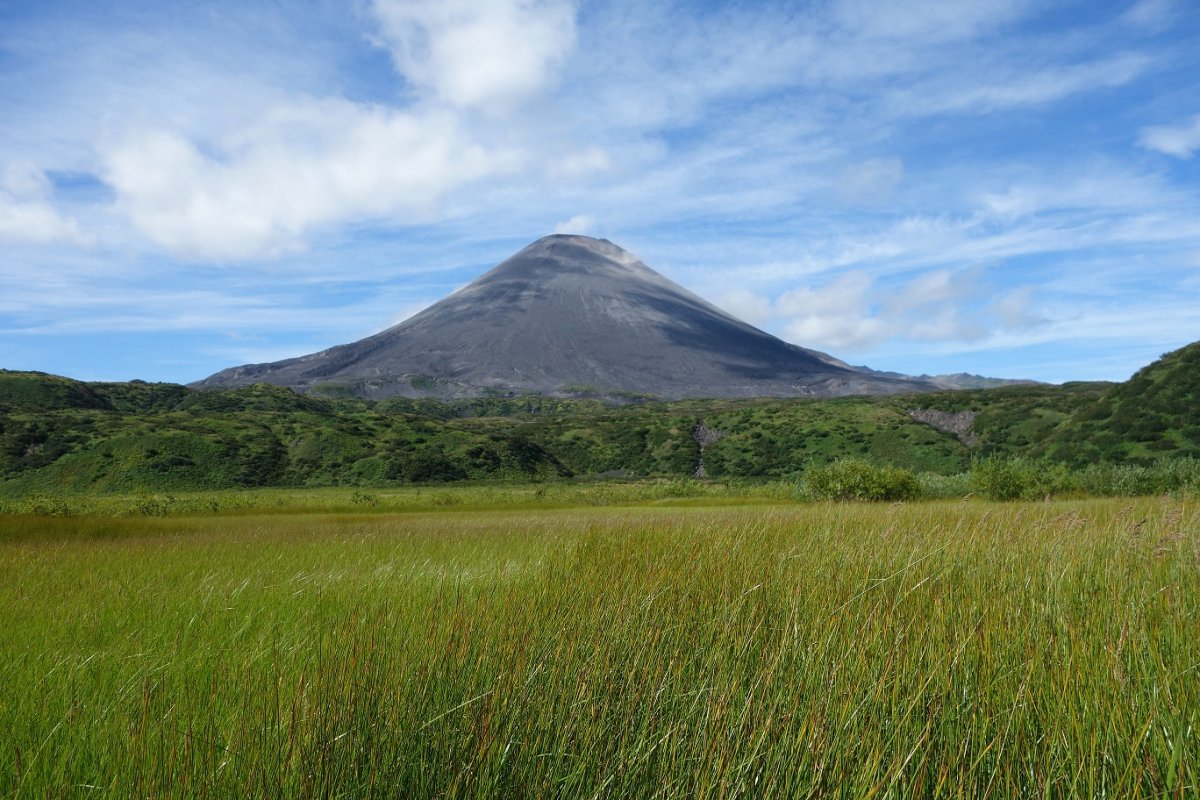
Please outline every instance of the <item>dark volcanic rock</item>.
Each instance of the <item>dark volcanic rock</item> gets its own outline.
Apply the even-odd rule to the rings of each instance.
[[[978,444],[979,438],[974,429],[974,425],[977,418],[977,412],[968,410],[959,412],[949,412],[932,409],[914,409],[907,412],[911,418],[929,425],[940,431],[953,434],[966,445],[972,447]]]
[[[340,388],[363,397],[418,396],[471,396],[489,392],[558,394],[651,395],[665,398],[846,395],[928,391],[932,385],[919,380],[863,373],[820,353],[791,345],[735,318],[672,282],[609,241],[569,235],[553,235],[540,239],[458,291],[406,321],[366,339],[294,359],[227,369],[193,385],[206,389],[264,382],[303,390]]]

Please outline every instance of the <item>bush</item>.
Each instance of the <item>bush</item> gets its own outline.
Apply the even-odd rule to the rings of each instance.
[[[920,493],[920,485],[914,473],[908,470],[886,465],[877,466],[860,459],[845,458],[827,465],[810,468],[803,473],[800,495],[806,499],[831,500],[895,501],[915,499]]]
[[[1092,464],[1072,476],[1072,488],[1084,494],[1095,496],[1139,496],[1180,491],[1194,491],[1200,488],[1200,460],[1192,458],[1161,459],[1150,465],[1126,464]]]
[[[1034,464],[1020,459],[989,458],[976,463],[972,468],[970,474],[970,487],[973,492],[989,499],[1003,501],[1035,498],[1044,494],[1044,487]]]
[[[977,462],[972,468],[970,474],[970,487],[973,492],[988,499],[1005,501],[1023,499],[1030,500],[1073,490],[1073,475],[1065,464],[1032,461],[1019,458],[1010,459],[990,458]]]

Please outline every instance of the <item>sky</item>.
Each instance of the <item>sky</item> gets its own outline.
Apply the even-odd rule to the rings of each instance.
[[[1191,0],[971,0],[681,3],[668,0],[189,0],[0,0],[0,368],[39,370],[89,380],[195,381],[228,366],[297,356],[363,337],[406,319],[543,235],[563,231],[607,238],[702,297],[788,341],[876,368],[912,374],[962,372],[1050,381],[1121,380],[1160,355],[1200,338],[1200,8]]]

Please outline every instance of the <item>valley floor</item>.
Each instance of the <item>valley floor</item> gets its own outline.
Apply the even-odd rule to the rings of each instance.
[[[618,504],[538,509],[434,502],[389,509],[387,497],[347,494],[330,509],[288,507],[176,516],[0,516],[0,797],[192,797],[1108,797],[1195,796],[1200,790],[1200,510],[1194,499],[1151,498],[1014,503],[790,504],[764,494],[738,506],[720,498],[625,498]]]

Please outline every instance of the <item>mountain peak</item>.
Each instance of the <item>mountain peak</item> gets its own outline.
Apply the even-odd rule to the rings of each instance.
[[[203,388],[262,382],[288,386],[301,391],[335,387],[364,396],[467,396],[490,392],[637,394],[673,398],[872,394],[925,390],[931,386],[914,380],[864,374],[821,354],[788,344],[722,311],[645,265],[634,255],[607,240],[565,233],[540,238],[458,291],[407,320],[367,339],[286,361],[231,368],[198,383]]]
[[[644,278],[663,278],[630,252],[605,239],[599,239],[577,234],[551,234],[536,240],[478,279],[482,280],[501,275],[519,273],[523,276],[533,277],[543,271],[589,272],[609,270],[616,272],[632,272]]]

